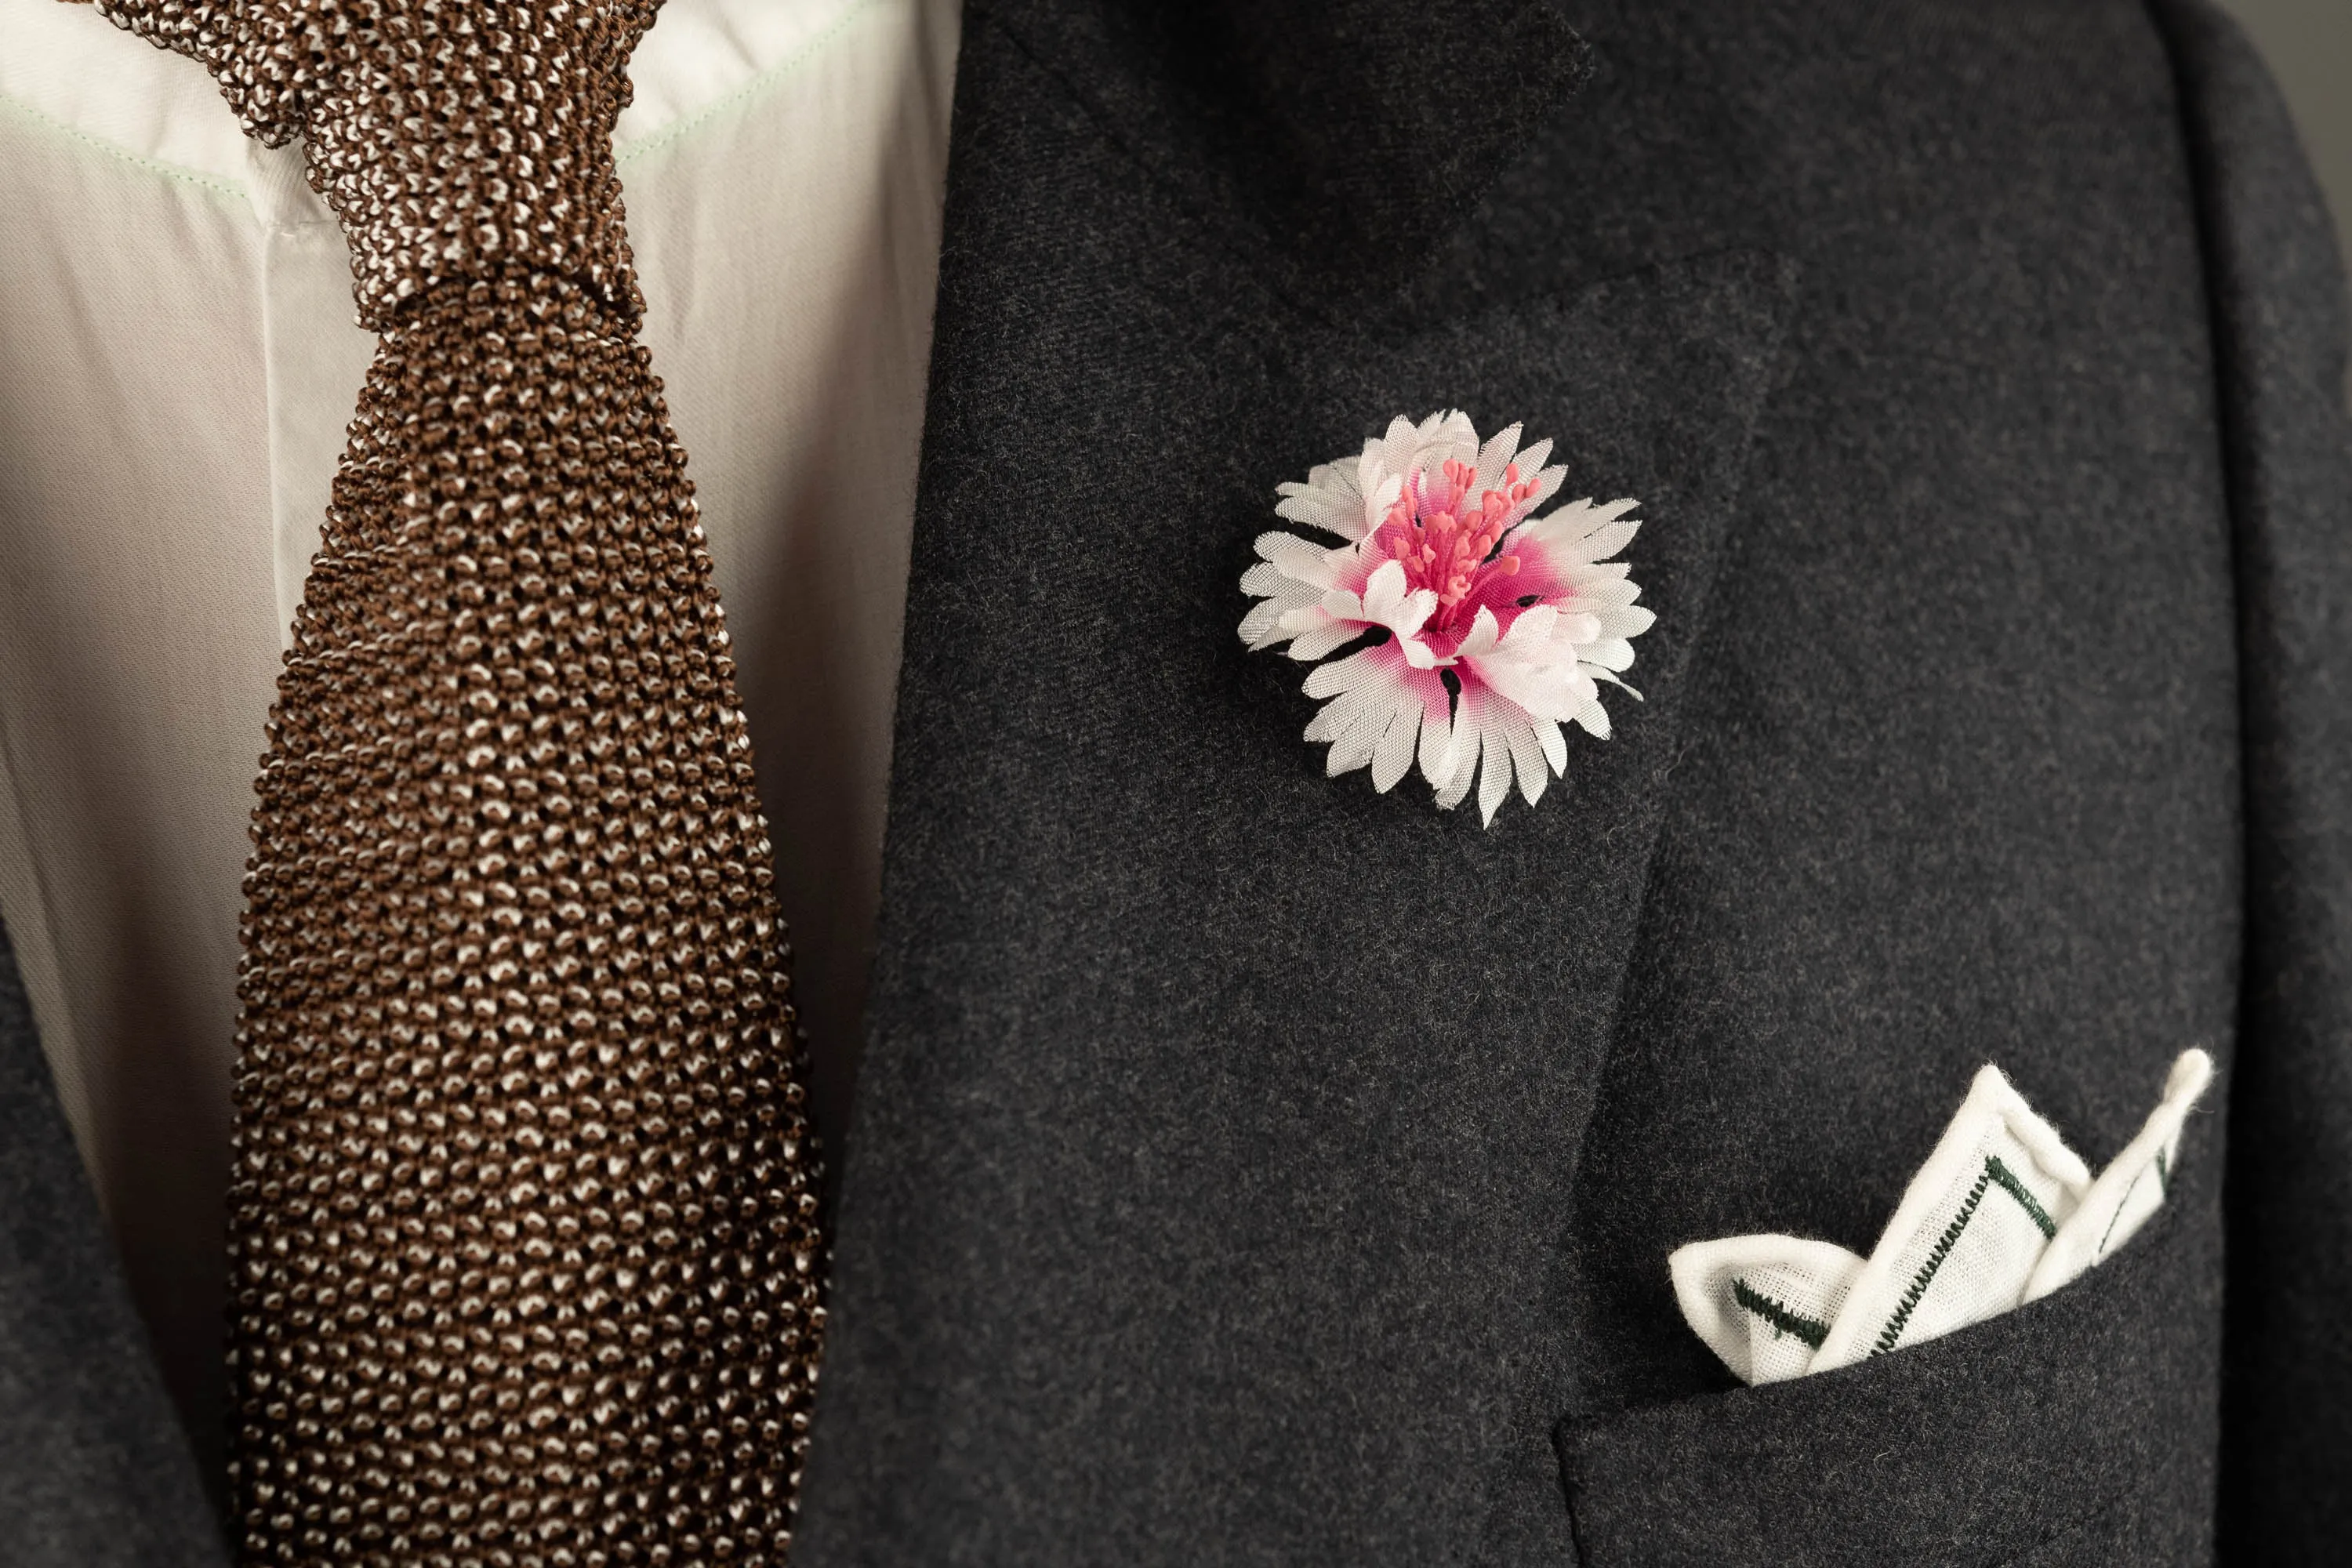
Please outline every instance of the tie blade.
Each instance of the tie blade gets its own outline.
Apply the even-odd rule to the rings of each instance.
[[[781,1562],[788,1539],[822,1333],[815,1180],[780,920],[726,637],[679,452],[642,351],[573,283],[533,278],[437,298],[387,336],[362,401],[331,524],[283,678],[261,778],[246,923],[232,1215],[234,1493],[247,1556],[270,1563],[478,1554],[684,1561]]]

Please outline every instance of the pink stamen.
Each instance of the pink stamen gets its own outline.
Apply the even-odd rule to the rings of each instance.
[[[1428,626],[1441,636],[1456,634],[1457,611],[1488,575],[1516,575],[1521,563],[1516,554],[1492,558],[1505,533],[1515,526],[1538,488],[1533,480],[1522,479],[1516,463],[1507,468],[1500,489],[1488,489],[1471,500],[1476,470],[1469,464],[1449,459],[1436,482],[1427,484],[1421,473],[1413,474],[1376,532],[1376,542],[1405,568],[1409,590],[1433,589],[1439,602]]]

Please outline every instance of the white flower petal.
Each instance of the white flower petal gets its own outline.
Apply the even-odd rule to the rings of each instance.
[[[1276,515],[1290,521],[1350,540],[1360,539],[1363,533],[1360,500],[1350,484],[1343,496],[1322,491],[1283,499],[1274,508]]]
[[[1391,559],[1373,571],[1366,584],[1361,597],[1364,618],[1384,625],[1390,624],[1403,607],[1408,595],[1407,581],[1402,563]]]
[[[1500,647],[1516,657],[1533,657],[1537,649],[1551,641],[1559,615],[1555,606],[1540,604],[1527,609],[1517,616],[1503,637]],[[1479,614],[1487,615],[1483,606]]]
[[[1254,596],[1267,596],[1283,593],[1295,580],[1269,563],[1261,563],[1247,569],[1240,583],[1244,592]]]
[[[1418,763],[1423,775],[1432,787],[1442,792],[1456,770],[1461,735],[1452,718],[1430,712],[1423,717],[1418,742]]]
[[[1524,526],[1517,536],[1522,542],[1559,545],[1579,539],[1591,525],[1591,502],[1588,499],[1571,501],[1543,516],[1531,518]]]
[[[1465,662],[1481,681],[1499,696],[1528,712],[1563,719],[1573,713],[1578,704],[1579,686],[1591,684],[1580,679],[1574,661],[1538,664],[1499,657]]]
[[[1596,695],[1574,714],[1574,721],[1597,738],[1607,740],[1611,732],[1610,721],[1606,711]]]
[[[1245,616],[1239,627],[1239,635],[1254,650],[1269,647],[1294,635],[1279,625],[1289,607],[1277,599],[1265,599],[1256,604]]]
[[[1261,534],[1255,542],[1255,552],[1286,576],[1325,589],[1336,583],[1338,568],[1346,552],[1321,546],[1289,533],[1277,531]]]
[[[1550,776],[1532,723],[1522,717],[1507,716],[1504,721],[1504,735],[1515,770],[1517,782],[1525,801],[1532,807],[1538,802],[1549,781]]]
[[[1391,628],[1400,638],[1412,638],[1420,633],[1437,607],[1438,596],[1433,590],[1421,589],[1409,595],[1403,606],[1402,615],[1389,623]]]
[[[1319,708],[1304,732],[1304,738],[1310,742],[1326,742],[1336,739],[1380,702],[1378,696],[1358,689],[1341,695]]]
[[[1276,487],[1283,499],[1276,508],[1276,513],[1351,540],[1360,539],[1366,531],[1363,521],[1365,489],[1359,482],[1359,463],[1344,461],[1318,466],[1311,471],[1307,484]]]
[[[1498,641],[1498,623],[1490,610],[1482,605],[1474,618],[1471,631],[1456,647],[1456,659],[1465,661],[1478,659],[1494,650]]]
[[[1240,635],[1255,648],[1270,647],[1299,633],[1323,624],[1324,618],[1315,605],[1311,588],[1286,582],[1282,591],[1255,604],[1240,625]]]
[[[1467,795],[1476,771],[1478,749],[1475,737],[1462,740],[1457,732],[1455,763],[1451,773],[1444,784],[1438,788],[1434,802],[1441,810],[1453,810]]]
[[[1615,563],[1602,568],[1591,568],[1580,573],[1574,601],[1578,608],[1622,607],[1634,602],[1641,590],[1624,574],[1626,563]],[[1612,569],[1612,574],[1603,577],[1598,573]]]
[[[1582,660],[1613,672],[1628,669],[1633,662],[1634,655],[1630,643],[1622,639],[1602,638],[1585,645],[1580,651]]]
[[[1394,705],[1390,727],[1373,753],[1371,764],[1374,787],[1380,793],[1388,793],[1411,769],[1421,723],[1422,704],[1408,695]]]
[[[1549,503],[1563,485],[1568,470],[1564,465],[1554,465],[1538,470],[1534,476],[1536,489],[1527,503],[1529,512]],[[1522,473],[1526,473],[1528,465],[1522,464]],[[1549,442],[1538,445],[1549,447]]]
[[[1566,742],[1559,723],[1549,718],[1538,717],[1533,720],[1534,731],[1551,773],[1564,776],[1566,763]]]
[[[1616,675],[1597,666],[1579,665],[1580,671],[1596,682],[1604,682],[1623,690],[1634,700],[1643,700],[1641,693]],[[1597,694],[1598,688],[1597,683],[1594,689]]]
[[[1360,538],[1369,538],[1380,526],[1387,513],[1402,493],[1403,480],[1396,475],[1383,473],[1376,484],[1366,489],[1361,511]]]
[[[1627,639],[1641,635],[1655,623],[1655,614],[1645,607],[1635,605],[1608,607],[1593,617],[1598,626],[1598,635],[1613,638]]]
[[[1522,534],[1528,541],[1563,550],[1571,559],[1593,563],[1615,552],[1639,526],[1638,520],[1627,520],[1623,537],[1612,543],[1602,531],[1613,529],[1638,503],[1629,498],[1598,506],[1589,498],[1569,503],[1548,516],[1529,521]]]
[[[1328,617],[1356,622],[1365,622],[1370,619],[1365,611],[1361,599],[1355,593],[1343,589],[1334,588],[1324,593],[1316,603],[1320,613]]]
[[[1567,650],[1595,641],[1605,634],[1600,616],[1579,612],[1560,615],[1555,622],[1551,641],[1553,647]]]
[[[1602,524],[1585,535],[1579,544],[1579,548],[1588,560],[1598,562],[1615,555],[1630,543],[1639,530],[1639,520],[1623,519]]]
[[[1327,762],[1327,775],[1333,776],[1368,765],[1391,723],[1392,709],[1387,704],[1374,703],[1357,715],[1334,738]]]
[[[1502,735],[1498,721],[1490,714],[1482,720],[1480,727],[1480,773],[1478,798],[1483,826],[1490,826],[1495,813],[1507,795],[1512,782],[1513,768],[1508,749]]]
[[[1465,412],[1454,410],[1433,416],[1401,434],[1392,423],[1385,448],[1389,469],[1401,475],[1413,471],[1433,476],[1450,460],[1473,461],[1478,452],[1478,442],[1475,427]]]
[[[1379,648],[1366,648],[1339,660],[1320,665],[1307,674],[1301,688],[1309,698],[1329,698],[1366,683],[1392,678],[1378,660]]]
[[[1499,431],[1480,448],[1475,468],[1474,494],[1501,488],[1505,471],[1517,454],[1522,426],[1515,423]]]
[[[1391,560],[1375,570],[1367,583],[1361,598],[1337,589],[1325,595],[1321,607],[1328,614],[1368,624],[1385,626],[1401,639],[1415,638],[1437,606],[1437,594],[1428,588],[1407,591],[1403,566]],[[1426,661],[1414,659],[1425,668]]]
[[[1319,659],[1364,633],[1361,626],[1345,621],[1335,621],[1319,627],[1299,633],[1287,651],[1290,658],[1302,661]]]

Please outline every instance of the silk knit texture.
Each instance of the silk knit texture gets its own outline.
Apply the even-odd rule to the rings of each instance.
[[[610,144],[630,48],[652,21],[654,4],[108,4],[110,18],[207,65],[249,133],[276,145],[300,135],[311,177],[350,239],[362,322],[380,334],[279,684],[258,791],[243,943],[230,1222],[232,1530],[245,1563],[775,1564],[786,1552],[822,1328],[815,1173],[781,923],[723,620],[683,460],[645,350]]]

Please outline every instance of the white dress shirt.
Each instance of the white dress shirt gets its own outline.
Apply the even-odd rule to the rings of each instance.
[[[63,1101],[192,1436],[208,1447],[220,1431],[223,1214],[241,878],[264,716],[373,336],[356,327],[346,250],[331,216],[302,180],[299,147],[272,152],[247,140],[205,70],[59,0],[0,0],[0,903]],[[795,993],[814,1046],[819,1128],[842,1124],[869,963],[958,29],[955,0],[669,0],[631,62],[635,99],[615,136],[629,233],[649,307],[643,332],[688,458],[727,607],[795,953]]]

